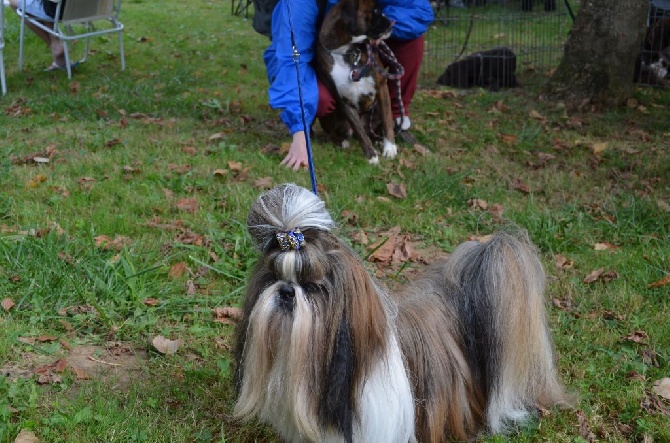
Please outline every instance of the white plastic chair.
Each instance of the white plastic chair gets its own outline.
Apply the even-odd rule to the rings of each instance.
[[[4,1],[0,0],[0,63],[0,84],[3,96],[7,93],[6,81],[4,66],[4,24],[5,26],[4,17]]]
[[[19,71],[23,66],[23,50],[25,26],[26,20],[50,34],[59,38],[64,47],[64,53],[68,78],[72,77],[72,65],[70,59],[68,44],[72,40],[86,38],[84,57],[79,62],[86,62],[89,50],[89,41],[91,37],[114,33],[118,33],[120,51],[121,69],[125,70],[125,61],[123,47],[123,25],[118,19],[121,7],[121,0],[65,0],[64,4],[59,0],[55,0],[57,7],[53,23],[44,24],[28,14],[24,14],[26,0],[20,0],[17,13],[21,18],[19,56]],[[95,23],[101,21],[110,22],[106,26],[99,29],[94,28]]]

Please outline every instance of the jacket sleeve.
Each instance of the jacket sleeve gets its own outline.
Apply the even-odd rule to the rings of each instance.
[[[293,0],[280,0],[275,8],[272,17],[272,40],[271,44],[264,53],[264,59],[270,84],[269,91],[269,103],[272,108],[282,110],[281,117],[291,134],[303,129],[308,130],[315,117],[318,104],[318,90],[315,72],[311,65],[314,55],[314,49],[317,36],[316,24],[318,16],[318,8],[315,1]],[[299,67],[296,71],[291,34],[291,23],[294,32],[296,44],[299,55]],[[303,128],[302,112],[299,93],[302,92],[306,122],[309,128]],[[300,92],[298,86],[298,71],[300,76]],[[290,21],[288,3],[290,7]]]
[[[434,20],[434,13],[430,2],[426,0],[380,0],[379,3],[385,15],[395,21],[392,33],[392,37],[400,40],[411,40],[419,37],[425,33]]]

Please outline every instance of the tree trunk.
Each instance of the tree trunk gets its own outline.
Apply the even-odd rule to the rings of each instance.
[[[585,0],[576,18],[566,43],[562,60],[552,77],[544,88],[542,94],[543,99],[565,102],[567,108],[581,110],[587,107],[602,108],[621,105],[631,96],[634,88],[634,69],[646,31],[646,19],[649,8],[649,0]]]

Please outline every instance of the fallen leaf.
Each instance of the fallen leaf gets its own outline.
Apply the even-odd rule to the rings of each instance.
[[[366,234],[363,230],[360,230],[355,232],[351,235],[351,239],[355,242],[363,245],[367,245],[369,242],[368,238]]]
[[[387,186],[387,190],[389,194],[397,198],[402,199],[406,198],[407,194],[404,183],[396,184],[398,183],[388,183]]]
[[[600,143],[595,143],[591,145],[591,149],[592,153],[596,155],[600,154],[606,150],[607,148],[607,143],[605,142],[598,142]]]
[[[666,400],[670,400],[670,378],[665,377],[661,379],[654,382],[654,386],[652,387],[652,391],[656,394],[666,399]]]
[[[488,208],[488,204],[485,200],[473,198],[468,200],[468,206],[472,209],[478,209],[485,210]]]
[[[574,264],[572,260],[567,259],[566,255],[558,254],[554,257],[554,262],[557,268],[560,269],[567,269],[571,268]]]
[[[385,242],[378,247],[379,243],[378,241],[372,248],[376,248],[369,258],[372,261],[380,262],[385,263],[390,262],[395,248],[395,242],[396,236],[391,236],[386,239],[381,241]]]
[[[514,178],[512,182],[512,189],[517,190],[523,193],[528,194],[531,192],[530,186],[521,180],[517,178]]]
[[[124,247],[129,245],[132,241],[130,238],[123,236],[116,235],[113,239],[106,235],[95,236],[94,239],[96,247],[106,250],[121,251]]]
[[[594,250],[598,251],[613,250],[617,249],[619,247],[615,245],[610,243],[605,242],[603,243],[595,243],[594,248]]]
[[[8,298],[4,298],[0,304],[5,311],[8,312],[14,307],[15,307],[15,303],[12,299],[7,297]]]
[[[219,178],[223,177],[228,174],[228,170],[222,169],[216,169],[215,171],[214,169],[213,176],[215,177],[219,177]]]
[[[187,290],[186,289],[186,294],[190,296],[195,295],[197,291],[194,283],[191,279],[186,282],[186,286]]]
[[[161,335],[158,335],[152,340],[152,344],[157,351],[162,354],[169,355],[174,355],[183,344],[183,341],[180,339],[174,340],[168,339]]]
[[[655,288],[664,286],[670,284],[670,275],[667,275],[667,276],[659,280],[648,285],[648,288]]]
[[[532,111],[529,111],[529,116],[530,118],[542,121],[546,120],[545,119],[545,117],[541,115],[538,111],[534,110],[530,110]]]
[[[213,308],[212,311],[214,315],[214,321],[227,324],[233,324],[237,323],[241,320],[243,315],[243,311],[239,308],[233,307],[220,307],[218,308]]]
[[[161,303],[160,302],[158,299],[154,298],[147,298],[143,300],[143,304],[144,304],[147,306],[154,307]]]
[[[185,262],[181,262],[174,264],[170,269],[170,270],[168,274],[170,278],[175,279],[179,278],[185,274],[187,270],[187,266]]]
[[[493,203],[495,204],[492,204],[488,211],[491,215],[492,218],[495,223],[498,223],[502,221],[503,217],[504,208],[502,204],[497,203]]]
[[[628,341],[629,341],[641,344],[645,343],[648,339],[649,337],[647,333],[645,331],[641,330],[637,330],[633,332],[626,335],[626,336],[622,337],[623,340]]]
[[[579,435],[589,443],[597,441],[595,434],[591,431],[587,421],[586,414],[582,411],[578,409],[577,414],[579,425]]]
[[[274,182],[272,177],[263,177],[255,180],[254,181],[254,187],[257,189],[264,190],[268,190],[273,187]]]
[[[181,211],[185,212],[194,213],[198,210],[198,204],[196,198],[183,198],[178,200],[175,204],[176,208]]]
[[[500,133],[499,136],[501,140],[504,144],[511,145],[516,144],[518,140],[518,136],[514,134],[502,133]]]
[[[583,279],[583,282],[589,284],[597,281],[604,272],[606,270],[603,268],[601,268],[594,271],[593,271]]]
[[[17,436],[14,441],[14,443],[39,443],[40,441],[38,437],[31,431],[26,430],[22,429]]]

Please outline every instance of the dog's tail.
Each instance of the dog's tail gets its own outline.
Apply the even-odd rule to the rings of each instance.
[[[486,419],[490,432],[503,432],[512,424],[522,422],[539,409],[544,409],[556,404],[567,406],[573,402],[558,379],[544,305],[545,274],[537,253],[525,233],[496,233],[488,242],[465,242],[454,251],[447,265],[447,276],[462,288],[462,295],[456,306],[465,328],[464,335],[474,373],[487,395]]]

